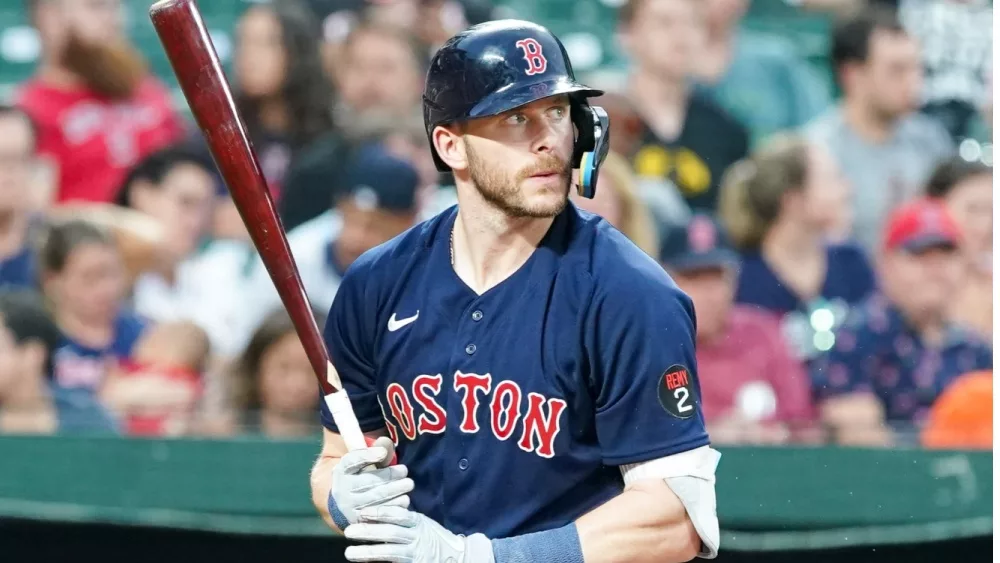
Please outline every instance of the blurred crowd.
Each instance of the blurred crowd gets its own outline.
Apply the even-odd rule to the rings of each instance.
[[[967,140],[978,130],[992,131],[992,2],[975,0],[788,0],[786,9],[826,13],[831,20],[829,63],[835,87],[782,36],[751,31],[742,26],[750,0],[627,0],[620,3],[614,28],[628,65],[579,77],[607,92],[595,102],[612,114],[612,145],[594,200],[570,198],[579,207],[601,215],[662,264],[696,305],[701,400],[713,439],[719,443],[824,443],[989,448],[992,440],[992,147]],[[251,433],[278,438],[318,434],[318,390],[308,360],[197,128],[126,34],[120,0],[28,0],[25,9],[43,47],[36,71],[0,109],[0,432],[107,433],[148,436],[220,436]],[[321,328],[343,272],[360,254],[456,203],[449,177],[436,171],[422,126],[421,97],[425,67],[435,48],[459,29],[494,17],[490,2],[445,0],[275,0],[248,4],[233,33],[232,86]]]

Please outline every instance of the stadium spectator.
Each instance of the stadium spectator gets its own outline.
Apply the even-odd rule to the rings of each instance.
[[[314,420],[320,398],[319,391],[311,365],[285,309],[277,309],[257,327],[244,351],[232,367],[230,388],[234,422],[244,431],[276,438],[287,438],[312,435],[320,431]],[[316,314],[321,328],[325,323],[323,316]]]
[[[136,344],[131,359],[112,369],[100,392],[101,401],[122,420],[124,433],[132,435],[174,436],[188,433],[194,421],[194,412],[202,393],[202,375],[208,364],[210,348],[208,337],[203,330],[193,323],[182,321],[163,323],[150,327]]]
[[[370,116],[378,117],[389,123],[398,119],[405,119],[419,109],[424,82],[424,71],[429,56],[407,31],[383,23],[363,22],[351,30],[340,47],[336,81],[340,95],[337,122],[347,135],[356,137],[358,124],[370,123]]]
[[[703,412],[714,440],[730,443],[783,443],[807,424],[812,415],[808,378],[802,364],[791,354],[774,319],[754,308],[733,303],[739,258],[716,220],[707,215],[695,214],[688,223],[663,229],[659,259],[681,289],[692,298],[697,316],[697,360]]]
[[[29,243],[29,228],[32,223],[33,211],[31,201],[32,187],[31,177],[35,165],[36,149],[35,129],[31,120],[22,110],[6,105],[0,105],[0,288],[17,287],[34,287],[37,281],[35,259]]]
[[[56,353],[54,365],[54,384],[63,389],[78,389],[90,394],[95,393],[108,373],[109,367],[130,357],[134,347],[148,323],[123,306],[126,289],[125,273],[121,257],[107,232],[91,224],[80,221],[70,221],[52,226],[47,233],[39,255],[41,286],[53,312],[53,316],[64,337]]]
[[[807,360],[831,346],[835,329],[846,317],[850,307],[859,303],[871,293],[875,285],[875,276],[863,251],[851,242],[831,242],[829,232],[841,230],[848,205],[849,190],[834,162],[824,150],[796,136],[782,135],[756,150],[752,157],[733,166],[725,176],[720,212],[728,231],[743,255],[736,291],[736,302],[758,307],[780,317],[785,335],[798,356]]]
[[[894,207],[918,194],[936,164],[951,154],[954,148],[948,134],[938,122],[918,112],[923,77],[919,45],[905,30],[891,12],[871,8],[839,22],[832,33],[832,62],[843,97],[840,103],[806,126],[806,133],[815,142],[831,151],[853,188],[853,235],[868,251],[875,251],[886,214]]]
[[[800,127],[821,113],[831,103],[829,91],[823,81],[787,40],[777,36],[739,28],[749,6],[750,0],[704,0],[707,24],[706,43],[699,51],[699,55],[693,69],[699,81],[721,105],[748,127],[755,142],[783,130]]]
[[[291,231],[287,238],[310,302],[319,310],[328,310],[338,289],[343,273],[364,252],[391,239],[416,223],[419,212],[417,194],[420,178],[412,165],[388,154],[383,145],[375,143],[359,149],[347,172],[344,189],[340,190],[327,212]],[[281,301],[263,264],[258,260],[254,264],[245,285],[245,298],[236,302],[237,332],[243,338],[232,341],[243,343],[268,313],[281,306]]]
[[[958,252],[961,234],[958,226],[943,205],[932,200],[919,199],[900,207],[891,215],[884,233],[879,262],[881,294],[873,296],[856,310],[837,334],[835,346],[819,357],[813,365],[813,391],[825,421],[842,442],[863,442],[872,437],[869,433],[887,423],[899,431],[897,438],[915,443],[914,425],[924,421],[931,406],[937,398],[958,376],[972,371],[992,368],[992,352],[987,342],[949,321],[951,301],[963,278],[962,260]]]
[[[56,183],[54,197],[57,202],[77,200],[110,202],[127,170],[143,156],[183,137],[183,124],[173,109],[169,92],[161,82],[148,72],[142,56],[128,41],[124,33],[121,0],[92,1],[82,0],[28,0],[29,17],[38,31],[42,46],[42,57],[34,77],[20,87],[15,95],[16,103],[27,111],[38,125],[38,147]]]
[[[129,172],[116,198],[118,206],[131,209],[155,220],[164,230],[163,244],[157,249],[157,256],[151,260],[150,268],[136,279],[132,292],[133,306],[138,313],[154,321],[164,321],[190,318],[219,294],[219,290],[206,297],[215,287],[213,274],[203,274],[202,262],[193,257],[207,232],[215,190],[214,169],[209,162],[195,152],[179,147],[168,147],[148,155]]]
[[[698,0],[627,0],[619,12],[619,24],[623,46],[633,62],[628,90],[636,110],[643,119],[645,129],[640,146],[631,157],[634,169],[641,177],[670,178],[693,209],[714,210],[717,204],[719,183],[726,168],[747,154],[749,143],[748,131],[740,123],[707,95],[691,88],[689,77],[704,28]]]
[[[571,199],[579,208],[601,216],[625,235],[642,250],[652,257],[658,256],[659,248],[659,238],[654,217],[643,201],[639,198],[635,177],[628,163],[622,156],[612,152],[608,154],[600,171],[595,197],[591,199],[580,197],[575,190],[571,190]]]
[[[993,328],[993,192],[992,169],[980,162],[969,162],[957,156],[939,165],[928,182],[927,195],[940,200],[946,205],[962,231],[962,249],[966,262],[966,278],[953,298],[954,312],[953,320],[975,330],[988,339],[992,340]]]
[[[24,289],[0,291],[0,433],[49,433],[57,430],[58,420],[49,387],[53,353],[61,338],[59,330],[47,313],[40,297],[32,291]]]
[[[309,9],[297,0],[279,0],[275,2],[252,5],[242,16],[237,26],[234,60],[236,103],[244,119],[263,172],[276,201],[283,199],[284,179],[289,168],[303,150],[313,143],[335,134],[333,120],[334,94],[331,82],[326,79],[320,55],[321,31],[319,23]]]

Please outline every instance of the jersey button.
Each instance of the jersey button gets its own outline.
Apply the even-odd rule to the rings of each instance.
[[[459,466],[460,470],[464,471],[468,469],[469,465],[469,461],[465,458],[462,458],[459,462],[458,466]]]
[[[476,346],[473,344],[468,344],[465,349],[465,352],[469,355],[473,355],[476,351]]]
[[[483,314],[481,310],[477,310],[472,313],[471,317],[472,317],[473,321],[479,321],[483,318]]]

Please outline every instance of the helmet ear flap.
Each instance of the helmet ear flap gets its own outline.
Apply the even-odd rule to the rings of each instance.
[[[577,130],[577,134],[574,146],[573,158],[574,168],[579,170],[579,181],[577,185],[577,191],[580,196],[588,198],[595,197],[599,168],[605,159],[609,151],[610,125],[609,117],[603,108],[590,105],[584,102],[574,101],[571,106],[571,117]]]

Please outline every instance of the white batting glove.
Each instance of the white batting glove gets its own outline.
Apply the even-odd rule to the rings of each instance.
[[[383,505],[360,510],[359,523],[348,526],[344,533],[348,539],[373,543],[369,545],[354,545],[347,548],[345,554],[348,560],[354,562],[425,563],[495,563],[491,541],[483,534],[475,534],[467,537],[451,533],[436,522],[423,515],[398,506]]]
[[[364,508],[384,504],[405,508],[409,506],[410,500],[408,494],[414,487],[413,479],[407,478],[408,470],[404,465],[391,465],[394,455],[394,445],[388,437],[380,437],[368,448],[349,452],[343,456],[332,472],[332,484],[328,500],[328,508],[334,521],[341,530],[358,521],[358,511]],[[364,471],[370,464],[376,466],[375,471]]]

